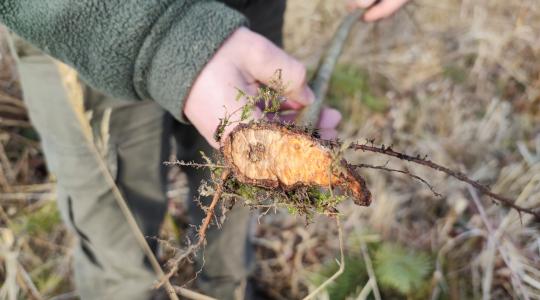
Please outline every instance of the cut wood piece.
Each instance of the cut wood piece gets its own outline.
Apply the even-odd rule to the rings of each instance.
[[[226,164],[230,166],[235,176],[240,182],[266,188],[281,188],[285,190],[290,190],[302,186],[339,187],[354,199],[355,203],[359,205],[368,206],[371,202],[371,195],[363,179],[354,172],[344,160],[335,161],[330,148],[324,145],[322,140],[315,138],[301,130],[275,123],[254,123],[242,124],[236,127],[231,134],[227,137],[221,150],[225,159]]]

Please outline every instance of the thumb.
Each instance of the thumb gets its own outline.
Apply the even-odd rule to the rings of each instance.
[[[307,74],[305,66],[300,62],[286,53],[281,49],[265,38],[255,33],[251,33],[253,34],[250,50],[244,61],[244,68],[253,79],[264,84],[268,85],[273,76],[277,70],[281,71],[282,78],[285,88],[285,95],[289,101],[295,102],[301,107],[313,103],[315,96],[307,84]]]

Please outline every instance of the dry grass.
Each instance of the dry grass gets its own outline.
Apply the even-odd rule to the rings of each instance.
[[[332,104],[341,108],[345,116],[340,135],[345,140],[375,139],[376,143],[390,145],[404,152],[427,155],[434,161],[461,171],[492,187],[494,191],[516,198],[523,206],[538,206],[540,201],[540,39],[540,9],[535,0],[509,1],[448,1],[420,0],[410,5],[394,18],[375,25],[359,24],[342,60],[348,66],[339,68],[331,99]],[[404,176],[373,170],[362,170],[374,197],[374,203],[368,209],[345,204],[341,207],[348,244],[348,254],[366,255],[365,247],[357,247],[358,238],[366,245],[391,241],[410,249],[431,253],[433,259],[428,296],[432,298],[509,298],[540,299],[539,231],[537,221],[496,205],[461,183],[430,170],[364,153],[349,153],[349,160],[405,169],[428,180],[443,197],[436,197],[423,185]],[[0,279],[5,283],[0,291],[0,299],[20,289],[25,298],[32,293],[32,281],[38,294],[49,296],[70,291],[68,239],[61,225],[55,223],[47,232],[17,231],[15,224],[26,224],[24,220],[49,206],[50,186],[36,185],[47,182],[38,143],[23,134],[28,119],[20,112],[20,103],[9,100],[21,96],[14,84],[13,74],[2,55],[0,109],[0,159],[3,168],[0,176],[2,219]],[[304,221],[284,213],[269,214],[261,218],[255,241],[259,258],[257,276],[260,285],[273,299],[298,299],[314,288],[311,273],[320,271],[321,265],[336,258],[339,252],[336,229],[332,220],[320,216],[307,226]],[[339,1],[310,1],[290,0],[286,28],[286,49],[313,67],[344,11]],[[54,283],[41,284],[38,279],[49,273],[62,274]],[[363,295],[361,285],[354,297]],[[375,273],[371,282],[379,281]]]

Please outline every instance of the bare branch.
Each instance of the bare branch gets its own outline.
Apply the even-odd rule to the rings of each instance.
[[[372,145],[355,143],[350,145],[349,149],[359,150],[369,152],[378,153],[414,163],[442,172],[460,181],[465,182],[502,205],[512,208],[522,213],[527,213],[533,215],[538,218],[540,218],[540,213],[531,208],[527,208],[514,204],[515,200],[492,192],[489,188],[470,178],[461,172],[455,171],[440,165],[424,157],[416,156],[412,156],[402,153],[394,151],[391,146],[387,148],[383,145],[379,147]],[[337,145],[337,142],[332,144]]]
[[[442,195],[436,191],[432,185],[424,179],[417,175],[411,173],[407,170],[402,170],[390,168],[386,167],[386,163],[384,166],[377,166],[366,164],[361,164],[357,165],[353,165],[353,167],[360,168],[367,168],[380,170],[404,174],[419,181],[428,187],[433,194],[437,197],[442,197]]]

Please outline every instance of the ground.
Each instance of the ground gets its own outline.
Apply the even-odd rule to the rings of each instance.
[[[514,2],[495,0],[487,2],[422,0],[413,2],[394,18],[375,24],[358,24],[333,78],[329,104],[343,111],[344,120],[340,128],[340,139],[347,141],[373,141],[413,155],[417,154],[464,173],[528,207],[540,205],[540,39],[540,10],[535,0]],[[339,207],[345,234],[345,273],[322,295],[320,299],[364,299],[380,293],[382,298],[443,299],[491,298],[498,299],[540,299],[539,228],[535,219],[500,206],[470,187],[435,171],[369,153],[347,152],[349,161],[406,170],[428,181],[440,196],[435,195],[426,185],[405,175],[369,169],[358,170],[367,180],[374,200],[370,208],[358,207],[347,201]],[[0,128],[1,196],[0,277],[4,282],[0,297],[9,289],[20,288],[23,299],[34,293],[50,297],[71,292],[69,235],[61,224],[54,205],[53,185],[49,181],[37,140],[29,126],[19,100],[20,94],[9,58],[2,54],[0,80]],[[338,269],[335,260],[340,258],[335,222],[323,215],[310,221],[281,212],[260,217],[255,240],[258,250],[257,276],[259,289],[273,299],[300,299]],[[312,1],[290,0],[286,18],[285,48],[312,68],[345,11],[340,1]],[[169,193],[175,199],[186,190],[177,182]],[[171,216],[182,216],[182,202],[171,207]],[[166,228],[174,227],[168,218]]]

